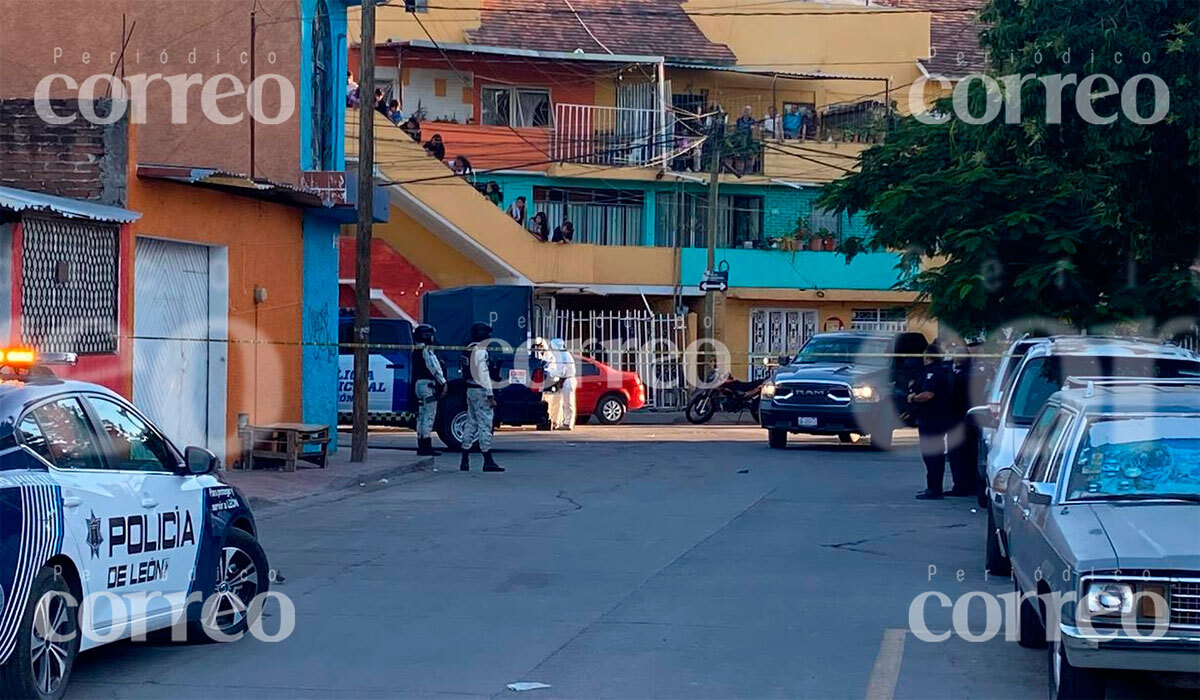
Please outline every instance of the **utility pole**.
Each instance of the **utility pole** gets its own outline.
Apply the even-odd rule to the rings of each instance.
[[[707,257],[706,274],[716,269],[715,255],[719,221],[718,217],[719,181],[725,134],[725,113],[719,110],[713,116],[713,122],[707,137],[712,143],[710,150],[711,160],[709,172],[710,176],[707,210],[706,238],[707,242]],[[713,347],[714,341],[723,341],[723,329],[717,318],[723,314],[723,293],[710,289],[705,293],[704,315],[700,337],[709,341],[707,348],[711,354],[707,356],[703,366],[707,369],[715,368],[716,358]]]
[[[354,358],[351,462],[363,462],[367,456],[368,388],[369,353],[366,345],[370,341],[369,326],[372,227],[373,221],[373,174],[374,152],[373,128],[375,112],[373,78],[374,74],[375,0],[362,0],[362,21],[360,51],[360,112],[358,160],[358,217],[356,237],[355,285]]]

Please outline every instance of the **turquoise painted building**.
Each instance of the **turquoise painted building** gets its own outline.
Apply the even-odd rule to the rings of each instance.
[[[303,171],[345,172],[344,150],[347,59],[347,7],[360,4],[359,0],[302,0],[301,37],[302,51],[300,101],[301,166]],[[303,226],[304,303],[302,336],[305,343],[302,353],[302,412],[304,422],[336,425],[337,415],[338,239],[341,224],[353,219],[353,212],[343,208],[313,208],[306,211]],[[336,450],[336,441],[329,449]]]
[[[720,191],[717,262],[729,265],[731,288],[890,290],[898,283],[897,253],[875,253],[859,255],[849,265],[838,253],[810,250],[805,236],[824,233],[835,243],[850,236],[863,236],[869,231],[862,217],[825,212],[814,205],[821,189],[814,185],[780,184],[721,184]],[[707,186],[695,175],[686,180],[670,175],[661,180],[597,179],[494,172],[478,178],[497,181],[502,190],[505,208],[519,197],[526,197],[528,214],[547,213],[551,230],[565,217],[575,223],[577,242],[616,245],[675,246],[681,237],[681,284],[691,287],[698,284],[706,266]]]

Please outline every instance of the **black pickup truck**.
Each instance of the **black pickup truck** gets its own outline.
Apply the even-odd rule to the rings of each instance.
[[[906,399],[909,388],[923,367],[922,354],[929,342],[918,332],[883,333],[864,332],[838,332],[814,335],[794,357],[780,357],[780,366],[763,386],[760,402],[760,424],[767,430],[770,448],[785,449],[790,433],[836,435],[844,442],[854,441],[856,435],[870,435],[872,446],[884,449],[890,448],[894,429],[913,423],[907,414]]]

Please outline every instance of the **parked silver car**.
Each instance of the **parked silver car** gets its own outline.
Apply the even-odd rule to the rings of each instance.
[[[1017,452],[1035,425],[1035,417],[1052,394],[1061,389],[1068,376],[1123,377],[1200,378],[1200,355],[1185,349],[1161,342],[1119,337],[1082,336],[1055,336],[1031,340],[1020,360],[1010,387],[1004,391],[999,411],[981,407],[971,409],[971,417],[984,434],[988,436],[986,483],[990,485],[1000,469],[1012,465]],[[1007,576],[1009,565],[999,538],[1005,519],[1005,501],[992,492],[988,504],[988,522],[985,545],[985,568],[994,575]]]
[[[1017,593],[1022,595],[1018,633],[1022,646],[1048,646],[1051,698],[1103,698],[1105,679],[1102,669],[1150,670],[1191,685],[1200,682],[1200,380],[1072,380],[1073,388],[1054,394],[1036,416],[1013,466],[998,471],[991,491],[1006,502],[1002,542],[1008,549]]]

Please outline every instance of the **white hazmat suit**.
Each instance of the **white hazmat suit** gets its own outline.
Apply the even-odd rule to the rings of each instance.
[[[559,390],[550,395],[549,404],[550,419],[553,429],[561,429],[572,430],[575,424],[576,414],[575,398],[577,383],[575,361],[562,339],[557,338],[550,341],[550,345],[554,360],[553,365],[547,368],[547,374],[554,379],[561,381]]]

